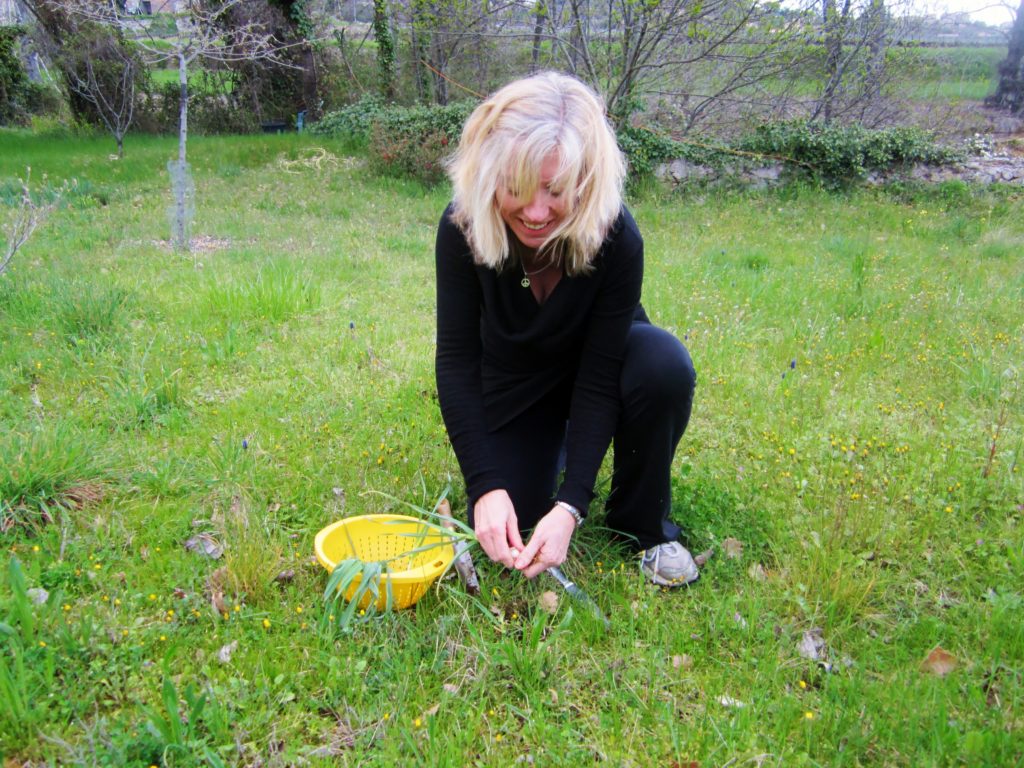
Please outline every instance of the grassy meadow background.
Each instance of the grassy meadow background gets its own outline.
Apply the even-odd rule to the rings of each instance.
[[[773,192],[646,192],[629,203],[646,238],[645,306],[655,322],[685,338],[700,375],[693,419],[677,455],[675,513],[695,550],[716,549],[696,588],[662,592],[642,582],[634,557],[609,542],[597,513],[580,533],[565,569],[611,617],[610,629],[562,601],[552,616],[538,604],[548,577],[526,582],[478,560],[485,593],[475,601],[448,579],[410,611],[361,622],[344,635],[320,628],[325,572],[311,559],[314,533],[338,517],[433,503],[452,477],[457,510],[464,499],[437,407],[433,378],[433,235],[448,192],[370,175],[365,162],[326,140],[289,136],[191,139],[197,251],[185,257],[167,249],[171,139],[129,138],[124,161],[113,160],[109,139],[55,138],[0,132],[0,196],[9,210],[27,165],[36,184],[78,183],[0,279],[0,496],[5,504],[0,599],[0,748],[5,766],[565,765],[688,766],[1020,765],[1024,759],[1024,506],[1022,413],[1024,200],[1021,190],[904,186],[829,194],[797,185]],[[184,548],[199,533],[224,550],[216,561]],[[35,605],[27,590],[41,587],[49,598]]]

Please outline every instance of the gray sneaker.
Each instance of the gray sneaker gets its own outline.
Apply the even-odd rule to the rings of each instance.
[[[698,569],[689,551],[676,541],[670,541],[655,546],[644,551],[640,564],[640,568],[644,575],[657,585],[671,587],[682,586],[696,581],[699,577]]]

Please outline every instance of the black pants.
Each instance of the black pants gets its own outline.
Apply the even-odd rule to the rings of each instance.
[[[621,411],[613,442],[614,458],[612,484],[607,503],[607,527],[625,534],[638,549],[677,539],[680,529],[668,519],[671,506],[671,465],[677,445],[686,428],[690,416],[696,377],[691,357],[681,342],[669,333],[642,321],[634,322],[629,333],[620,383]],[[492,455],[498,457],[507,477],[507,489],[515,508],[521,532],[529,530],[551,509],[559,472],[564,465],[567,414],[564,395],[555,393],[490,435]],[[476,500],[469,500],[470,526]]]

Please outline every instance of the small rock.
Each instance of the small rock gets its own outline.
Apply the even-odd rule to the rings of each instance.
[[[220,663],[225,664],[230,663],[233,652],[237,649],[238,644],[237,640],[221,647],[217,654],[217,658]]]
[[[718,698],[718,702],[724,707],[731,708],[743,708],[747,706],[746,703],[736,699],[727,695],[723,695]]]
[[[223,548],[211,534],[202,533],[189,538],[184,545],[186,549],[202,556],[214,559],[219,559],[223,554]]]
[[[674,669],[690,669],[693,665],[693,659],[687,654],[679,654],[672,656],[672,665]]]
[[[798,654],[802,657],[813,661],[817,661],[821,659],[825,647],[825,643],[820,628],[813,628],[804,632],[797,648]]]
[[[542,593],[538,600],[541,608],[549,614],[553,614],[557,612],[559,601],[558,595],[554,592],[549,590]]]

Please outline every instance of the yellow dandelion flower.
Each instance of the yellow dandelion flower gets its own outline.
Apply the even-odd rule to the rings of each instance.
[[[150,601],[154,601],[157,599],[157,595],[153,593],[149,593],[148,598]]]
[[[119,606],[121,605],[121,601],[119,598],[115,598],[113,602],[113,603],[115,606]]]
[[[422,719],[418,717],[414,719],[414,727],[418,728],[421,727],[422,723]]]
[[[303,612],[303,608],[301,605],[297,605],[299,606],[296,606],[295,611],[297,614],[301,614]]]
[[[41,549],[39,545],[33,545],[32,547],[32,551],[37,553],[41,551]]]
[[[68,604],[64,604],[62,607],[65,612],[69,612],[71,610],[71,606]]]
[[[811,720],[815,719],[815,713],[811,711],[806,711],[804,714],[805,719],[810,720]]]
[[[162,642],[166,641],[167,638],[166,635],[160,635],[158,639]]]
[[[271,622],[267,618],[263,619],[262,624],[265,629],[269,629],[271,625]]]
[[[44,648],[47,647],[47,643],[44,641],[40,640],[38,644],[40,645],[38,646]]]
[[[805,689],[807,688],[807,684],[804,680],[800,680],[798,684],[801,689]]]
[[[499,733],[495,735],[495,741],[500,743],[503,739],[503,734]]]

